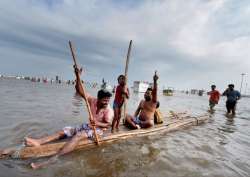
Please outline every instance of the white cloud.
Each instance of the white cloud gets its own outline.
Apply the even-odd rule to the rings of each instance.
[[[25,0],[21,1],[17,0],[7,1],[0,1],[0,49],[14,52],[6,53],[0,53],[0,58],[7,57],[14,61],[19,57],[30,56],[30,62],[36,61],[36,57],[44,57],[44,61],[49,65],[53,64],[52,60],[57,62],[62,61],[61,66],[68,69],[70,55],[67,44],[68,39],[72,39],[77,48],[77,56],[80,61],[95,78],[100,79],[106,76],[110,81],[124,70],[124,61],[129,40],[133,38],[133,45],[129,73],[131,80],[151,80],[152,71],[157,69],[162,77],[160,82],[179,87],[207,87],[205,79],[214,78],[220,85],[226,85],[229,80],[236,82],[239,73],[249,71],[250,67],[249,56],[249,33],[250,3],[243,3],[226,0],[214,0],[206,1],[192,0],[184,3],[180,0],[152,1],[152,0],[136,2],[132,0],[126,7],[126,3],[121,5],[117,2],[110,1],[84,0],[45,1]],[[60,73],[68,77],[72,77],[71,71]],[[17,56],[15,51],[23,50],[21,54]],[[11,72],[12,68],[4,68],[6,72]],[[52,68],[50,66],[45,72],[51,72]],[[102,74],[104,68],[108,71]],[[0,72],[4,69],[0,65]],[[35,74],[35,70],[30,74]],[[202,73],[198,77],[197,73]],[[191,79],[195,81],[187,82]]]

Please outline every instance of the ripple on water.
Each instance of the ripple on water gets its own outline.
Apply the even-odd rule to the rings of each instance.
[[[249,108],[250,100],[242,99],[237,106],[237,113],[235,117],[230,119],[225,116],[225,111],[224,97],[216,107],[215,112],[211,114],[211,119],[206,123],[200,126],[184,129],[179,131],[140,138],[135,138],[127,140],[123,140],[91,149],[80,150],[60,158],[59,162],[47,168],[35,171],[29,168],[29,163],[33,161],[41,161],[45,159],[34,160],[34,159],[23,161],[0,161],[0,171],[5,172],[7,176],[59,176],[57,177],[69,176],[155,176],[159,177],[164,176],[195,176],[199,177],[204,176],[223,176],[228,177],[249,176],[250,172],[250,143],[250,128],[250,112]],[[1,100],[0,105],[0,135],[1,147],[14,146],[19,145],[25,136],[39,137],[55,131],[67,125],[76,125],[83,120],[87,120],[86,115],[86,109],[81,99],[75,95],[73,87],[60,85],[48,85],[25,82],[12,82],[8,86],[8,83],[0,81],[0,96]],[[171,97],[167,97],[159,96],[161,103],[162,112],[166,113],[170,110],[179,111],[183,111],[187,110],[193,114],[207,113],[208,105],[208,101],[206,96],[202,97],[181,94]],[[135,108],[143,95],[132,95],[128,105],[128,112],[133,113]],[[91,94],[96,96],[96,90],[90,90]]]

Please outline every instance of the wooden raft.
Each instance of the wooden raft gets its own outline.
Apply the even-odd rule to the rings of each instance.
[[[123,128],[117,133],[113,134],[109,133],[110,131],[103,136],[100,140],[100,144],[108,143],[124,139],[135,137],[147,136],[148,135],[163,133],[174,131],[184,127],[188,127],[194,125],[198,125],[204,122],[209,119],[209,115],[202,115],[204,116],[192,117],[189,116],[181,117],[178,119],[170,119],[172,120],[162,124],[156,125],[153,127],[148,129],[130,130]],[[9,158],[15,158],[22,159],[33,158],[46,157],[51,156],[57,153],[65,144],[69,139],[64,140],[66,141],[55,142],[47,144],[42,145],[38,147],[23,147],[20,149],[10,148],[2,150],[0,150],[0,159]],[[87,141],[80,142],[76,148],[76,150],[92,147],[95,147],[96,145],[94,141],[89,140]]]

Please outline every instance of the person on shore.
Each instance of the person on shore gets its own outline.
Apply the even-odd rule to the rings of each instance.
[[[144,100],[143,100],[140,102],[138,107],[135,112],[134,116],[128,115],[126,116],[125,121],[125,125],[132,129],[149,128],[153,126],[154,124],[154,115],[158,104],[159,104],[157,100],[157,83],[158,77],[155,71],[155,75],[153,77],[153,82],[154,80],[153,86],[153,90],[152,88],[148,88],[144,95]]]
[[[233,116],[235,113],[237,101],[241,98],[241,95],[239,91],[235,90],[234,89],[234,84],[229,84],[227,89],[223,92],[223,96],[227,96],[226,106],[227,110],[227,112],[229,115],[232,111]]]
[[[216,104],[218,104],[220,98],[220,94],[218,90],[216,90],[216,85],[211,85],[211,91],[206,94],[210,95],[209,102],[209,103],[210,110],[214,110],[212,109],[214,108]]]
[[[121,117],[121,112],[122,108],[125,98],[128,99],[129,99],[129,90],[126,85],[126,79],[124,75],[120,75],[117,80],[118,80],[118,84],[119,84],[116,88],[114,102],[113,101],[114,118],[112,122],[112,127],[111,131],[113,134],[114,130],[114,129],[119,130],[119,125]]]
[[[73,127],[68,126],[59,131],[52,135],[38,139],[29,138],[29,137],[25,138],[26,145],[31,146],[39,146],[46,143],[61,139],[62,138],[69,137],[71,138],[58,153],[47,161],[39,163],[31,163],[31,167],[35,169],[40,168],[53,162],[57,160],[57,157],[73,151],[80,141],[88,141],[88,139],[94,140],[94,134],[93,127],[96,126],[96,132],[99,136],[103,135],[103,129],[107,129],[111,125],[110,123],[113,116],[113,111],[109,105],[110,98],[112,94],[106,90],[102,89],[98,91],[97,98],[92,97],[87,93],[85,91],[81,86],[81,82],[80,77],[81,71],[74,65],[76,78],[76,83],[75,87],[78,94],[84,98],[89,103],[91,112],[94,120],[89,124],[85,123],[79,126]]]

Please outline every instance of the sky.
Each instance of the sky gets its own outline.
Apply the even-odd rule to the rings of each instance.
[[[250,84],[250,1],[246,0],[237,1],[233,0],[144,0],[52,0],[0,0],[0,74],[7,75],[17,75],[47,77],[54,77],[58,75],[65,80],[74,78],[72,58],[67,41],[71,40],[75,48],[78,64],[82,66],[84,70],[82,80],[101,82],[103,78],[112,85],[117,83],[117,76],[124,73],[125,63],[129,42],[133,40],[128,72],[128,81],[131,86],[135,80],[152,81],[154,70],[158,71],[160,88],[173,87],[177,89],[209,89],[211,84],[215,84],[219,90],[224,90],[230,82],[235,84],[236,89],[240,89],[241,73],[246,73],[243,79],[243,89]]]

